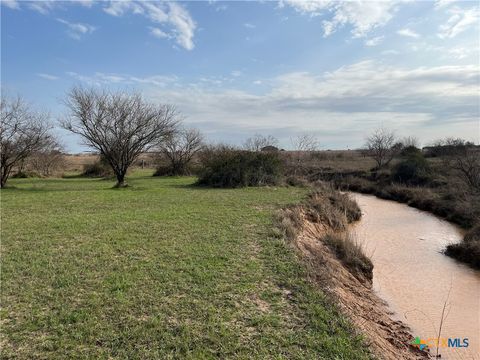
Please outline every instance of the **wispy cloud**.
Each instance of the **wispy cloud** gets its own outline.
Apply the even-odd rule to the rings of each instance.
[[[402,36],[415,38],[419,38],[420,36],[419,34],[412,30],[407,28],[404,28],[397,31],[397,34]]]
[[[446,23],[440,26],[438,36],[443,39],[446,38],[453,38],[464,31],[473,26],[478,25],[480,17],[480,12],[477,7],[469,9],[462,9],[455,7],[450,9],[449,10],[450,16]]]
[[[48,14],[58,3],[53,0],[43,0],[41,1],[32,1],[27,3],[29,8],[40,13],[44,15]]]
[[[30,9],[45,15],[49,13],[54,9],[58,7],[61,7],[67,4],[80,5],[86,7],[92,7],[96,1],[92,0],[69,0],[68,2],[55,0],[36,0],[32,1],[16,0],[0,0],[1,4],[12,9],[20,9],[23,5]]]
[[[44,73],[38,73],[36,74],[39,78],[40,77],[44,79],[54,81],[52,80],[57,80],[58,78],[59,77],[50,74]]]
[[[322,22],[323,25],[324,37],[328,37],[338,29],[346,25],[352,26],[352,31],[353,37],[364,37],[374,29],[383,26],[390,21],[397,7],[398,1],[382,1],[376,2],[365,0],[340,2],[332,0],[304,1],[300,0],[284,0],[280,2],[280,7],[287,6],[293,7],[296,11],[313,16],[317,16],[326,13],[331,15],[329,19]]]
[[[144,77],[138,77],[130,75],[111,73],[107,73],[97,72],[92,75],[84,75],[70,71],[65,73],[76,80],[84,82],[88,84],[97,86],[113,84],[134,85],[150,85],[162,88],[174,84],[177,80],[177,76],[160,75],[156,75]]]
[[[83,23],[73,23],[63,19],[59,18],[56,20],[61,23],[66,25],[68,29],[67,34],[74,39],[79,40],[84,35],[93,33],[96,29],[96,27],[92,25]]]
[[[436,0],[435,3],[435,9],[438,9],[445,8],[453,4],[457,0]]]
[[[154,27],[149,26],[150,33],[158,38],[162,38],[175,39],[176,43],[187,50],[193,50],[194,46],[193,40],[196,28],[196,24],[185,7],[178,3],[174,2],[150,2],[132,1],[127,0],[123,1],[110,1],[104,10],[107,14],[118,17],[131,13],[144,16],[154,23],[164,25],[164,28]]]
[[[249,23],[245,23],[243,24],[245,28],[252,29],[256,28],[256,25]]]
[[[153,100],[177,104],[188,120],[211,136],[225,141],[249,136],[256,132],[266,131],[286,140],[294,133],[307,131],[318,134],[339,146],[359,146],[368,132],[380,123],[400,128],[407,133],[424,134],[427,140],[448,135],[453,123],[461,124],[457,135],[467,137],[478,125],[479,112],[477,104],[479,73],[475,65],[454,66],[418,67],[413,68],[389,66],[373,60],[368,60],[341,67],[334,71],[321,74],[313,74],[306,72],[292,72],[260,81],[255,80],[254,84],[261,85],[266,90],[262,95],[235,88],[228,88],[228,82],[216,88],[208,81],[197,83],[184,83],[179,79],[168,77],[152,81],[151,77],[139,79],[133,76],[96,74],[95,78],[107,81],[112,75],[115,82],[121,78],[120,84],[128,83],[143,84],[142,90]],[[350,134],[346,137],[342,129],[349,129]],[[295,124],[291,122],[292,117],[296,119]]]
[[[150,27],[150,33],[154,36],[161,39],[166,38],[170,38],[170,35],[161,30],[161,29],[153,27]]]
[[[20,6],[19,1],[15,0],[1,0],[1,5],[3,5],[11,9],[20,9]]]
[[[385,36],[378,36],[376,37],[375,37],[368,39],[365,41],[365,45],[369,47],[373,47],[378,45],[383,41],[384,37]]]

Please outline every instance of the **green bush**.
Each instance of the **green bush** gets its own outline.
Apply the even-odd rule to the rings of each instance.
[[[28,170],[30,171],[21,170],[23,171],[20,171],[11,176],[13,178],[38,178],[42,177],[40,174],[34,171]]]
[[[455,258],[461,261],[471,264],[475,268],[480,269],[480,225],[477,225],[468,232],[460,243],[448,245],[445,252],[447,255]]]
[[[103,156],[101,156],[99,160],[94,163],[84,165],[82,175],[88,177],[109,177],[113,176],[113,171],[111,167]]]
[[[282,174],[281,161],[277,153],[267,152],[257,152],[243,151],[225,147],[220,147],[207,150],[201,157],[201,163],[202,167],[199,172],[199,177],[198,184],[216,187],[223,187],[232,188],[237,187],[256,186],[275,185],[279,183]]]
[[[396,165],[393,171],[392,176],[394,181],[406,184],[413,185],[421,185],[426,183],[430,180],[431,170],[427,161],[421,153],[415,152],[411,152],[406,158]]]

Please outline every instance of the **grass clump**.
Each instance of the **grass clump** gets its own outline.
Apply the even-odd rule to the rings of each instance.
[[[360,274],[365,276],[371,281],[373,277],[373,264],[369,258],[365,254],[362,247],[349,231],[343,233],[329,233],[322,239],[334,252],[339,260],[355,275],[359,275]]]
[[[343,194],[333,188],[333,187],[321,184],[317,189],[309,195],[307,202],[307,207],[309,216],[315,222],[321,222],[326,224],[335,231],[344,231],[349,223],[359,220],[361,217],[361,210],[356,202],[349,197],[348,194]]]

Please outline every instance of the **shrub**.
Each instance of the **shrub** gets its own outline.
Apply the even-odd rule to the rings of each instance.
[[[281,177],[281,162],[277,153],[269,152],[254,152],[237,150],[223,146],[207,150],[201,157],[201,162],[202,166],[199,176],[198,184],[216,187],[225,187],[232,188],[236,187],[255,186],[274,185],[278,184]]]
[[[474,268],[480,269],[480,225],[477,225],[466,234],[462,242],[455,244],[448,245],[445,252],[447,255],[455,258],[459,260],[471,264]]]
[[[42,176],[38,173],[34,171],[29,171],[21,170],[13,175],[12,178],[37,178]]]
[[[299,176],[291,175],[292,176],[288,176],[285,180],[285,183],[290,186],[299,187],[304,187],[308,186],[308,180],[307,180],[304,178]]]
[[[83,170],[82,175],[88,177],[109,177],[113,176],[113,170],[104,157],[100,157],[100,159],[94,163],[84,165],[84,169]]]
[[[426,183],[430,179],[431,171],[428,163],[421,153],[411,153],[407,158],[403,160],[395,166],[392,176],[394,181],[411,185],[421,185]]]
[[[408,157],[413,156],[422,155],[422,153],[420,149],[415,146],[411,145],[403,148],[400,153],[400,156],[404,157]]]

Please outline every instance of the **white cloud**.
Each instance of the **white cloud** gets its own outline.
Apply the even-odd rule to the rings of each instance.
[[[97,86],[113,84],[132,85],[150,85],[162,88],[173,84],[178,78],[174,76],[156,75],[145,77],[138,77],[129,75],[97,72],[92,75],[83,75],[72,71],[65,73],[68,75],[77,80],[88,84]]]
[[[38,12],[44,15],[48,14],[57,4],[54,0],[44,0],[40,1],[36,1],[28,2],[28,7],[33,10]]]
[[[364,37],[374,29],[385,25],[393,16],[399,1],[370,1],[366,0],[352,1],[342,1],[342,2],[331,0],[308,1],[296,0],[283,0],[280,4],[280,8],[287,5],[292,7],[298,12],[315,16],[325,13],[332,14],[331,19],[322,21],[325,38],[332,34],[338,29],[346,25],[351,25],[353,37]]]
[[[455,2],[457,0],[436,0],[435,5],[435,9],[439,9],[448,7],[449,6]]]
[[[193,38],[196,25],[188,12],[182,6],[177,3],[172,2],[168,4],[170,9],[169,14],[168,22],[174,26],[174,33],[178,43],[183,47],[188,50],[192,50],[194,47]]]
[[[420,36],[419,34],[412,30],[407,28],[405,28],[397,31],[397,35],[398,34],[402,36],[415,38],[419,38]]]
[[[9,0],[0,0],[2,5],[4,5],[12,9],[19,9],[21,8],[20,4],[23,3],[22,5],[27,5],[30,9],[38,12],[44,15],[48,14],[52,10],[57,7],[67,4],[77,4],[86,7],[92,7],[94,3],[94,0],[70,0],[66,3],[61,1],[53,0],[37,0],[33,1]]]
[[[20,6],[19,1],[15,0],[1,0],[1,5],[3,5],[11,9],[20,9]]]
[[[176,104],[190,123],[206,132],[210,139],[238,142],[256,132],[270,133],[287,141],[292,134],[309,131],[338,146],[353,147],[361,145],[366,134],[381,123],[404,130],[405,135],[414,133],[420,135],[424,133],[427,141],[449,133],[470,139],[472,131],[478,130],[479,111],[477,106],[479,74],[476,65],[423,67],[410,68],[389,66],[375,61],[363,61],[347,66],[341,67],[334,71],[321,74],[312,74],[305,72],[294,72],[268,79],[257,80],[252,83],[268,90],[261,94],[230,88],[233,83],[227,81],[214,84],[208,79],[195,83],[185,83],[175,78],[158,79],[154,81],[149,78],[137,79],[131,76],[112,74],[123,79],[119,84],[144,84],[142,90],[151,100]],[[97,80],[106,81],[106,74],[96,74]]]
[[[150,27],[151,33],[154,36],[161,39],[164,38],[168,38],[171,36],[169,35],[161,30],[161,29],[153,27]]]
[[[243,24],[245,28],[252,29],[256,28],[256,25],[249,23],[245,23]]]
[[[480,17],[480,12],[478,8],[462,9],[455,7],[448,10],[451,15],[446,23],[440,26],[438,36],[443,39],[446,38],[454,38],[459,34],[463,32],[472,26],[477,25],[479,21]]]
[[[59,78],[56,76],[44,73],[37,73],[36,75],[44,79],[49,80],[56,80]]]
[[[93,0],[70,0],[74,3],[78,4],[82,6],[87,7],[89,8],[93,6],[95,1]]]
[[[398,55],[400,52],[396,50],[390,49],[389,50],[385,50],[381,52],[381,55]]]
[[[122,1],[110,1],[104,10],[107,14],[118,17],[123,16],[129,13],[138,14],[144,16],[154,23],[163,25],[169,29],[161,29],[157,27],[149,27],[152,35],[161,38],[175,39],[176,43],[185,49],[192,50],[195,46],[193,40],[196,28],[196,24],[187,10],[181,4],[174,2],[132,1],[127,0]]]
[[[123,16],[126,12],[131,12],[135,14],[141,14],[144,12],[143,7],[136,3],[132,1],[128,0],[121,1],[110,1],[107,6],[103,8],[106,13],[113,16]]]
[[[376,36],[378,37],[371,38],[366,40],[365,43],[366,46],[373,47],[378,45],[383,41],[384,37],[385,36]]]
[[[84,35],[93,33],[96,29],[96,27],[92,25],[83,23],[73,23],[60,18],[56,20],[63,24],[65,24],[68,28],[67,32],[69,36],[77,40],[82,39],[80,38]]]
[[[238,70],[235,70],[231,72],[231,75],[234,77],[238,77],[242,75],[242,71]]]

